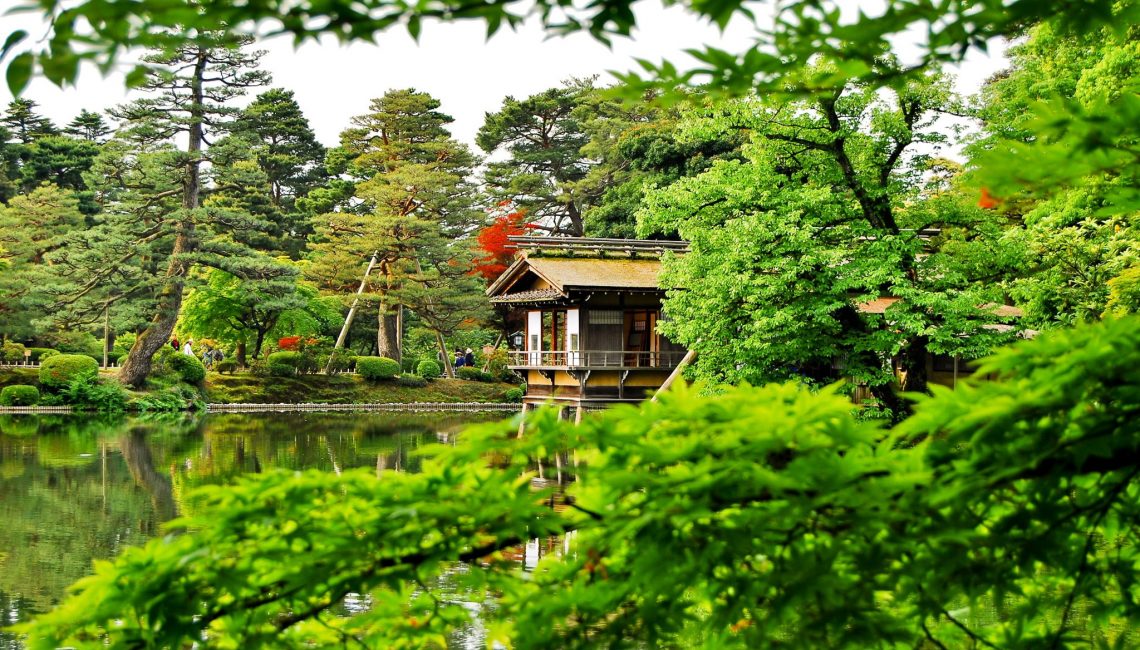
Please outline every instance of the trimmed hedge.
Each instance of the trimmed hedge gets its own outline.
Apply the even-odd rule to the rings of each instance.
[[[304,361],[302,353],[297,351],[278,351],[268,355],[265,362],[270,366],[277,364],[287,365],[295,370],[299,369]]]
[[[276,377],[285,377],[294,376],[297,374],[297,370],[295,366],[287,363],[271,361],[266,364],[266,367],[269,375]]]
[[[43,361],[52,356],[60,354],[60,352],[52,348],[33,347],[28,349],[30,349],[32,353],[30,359],[34,363]]]
[[[504,392],[504,398],[510,402],[521,402],[525,394],[525,388],[519,387],[511,388]]]
[[[40,395],[39,391],[35,386],[27,385],[9,385],[0,390],[0,406],[28,406],[35,405],[39,400]]]
[[[440,364],[433,360],[423,359],[417,365],[416,370],[416,374],[429,380],[440,376],[442,372]]]
[[[402,374],[397,380],[398,385],[405,387],[416,388],[421,388],[427,386],[428,381],[422,377],[414,374]]]
[[[184,382],[194,385],[200,384],[205,379],[206,371],[202,362],[193,356],[182,354],[176,354],[169,356],[166,362],[167,367],[178,374]]]
[[[488,383],[493,382],[497,379],[491,374],[474,367],[461,367],[456,372],[458,378],[473,381],[486,382]]]
[[[227,359],[217,362],[215,365],[216,371],[222,374],[235,372],[238,366],[237,362],[234,360]]]
[[[399,363],[392,359],[384,357],[358,357],[356,360],[356,372],[366,379],[371,380],[387,380],[396,378],[400,373],[401,369]]]
[[[93,358],[85,355],[67,354],[57,354],[44,361],[39,370],[39,381],[42,386],[49,389],[61,389],[66,387],[75,379],[81,377],[97,377],[99,365]]]

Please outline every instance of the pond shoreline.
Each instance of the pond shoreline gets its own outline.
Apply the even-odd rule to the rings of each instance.
[[[410,412],[517,412],[521,410],[521,404],[513,403],[490,402],[457,403],[449,402],[413,402],[409,403],[372,403],[356,404],[334,403],[226,403],[206,404],[205,413],[228,413],[313,412],[368,412],[387,411]],[[69,406],[0,406],[0,414],[77,414],[89,412],[75,409]]]

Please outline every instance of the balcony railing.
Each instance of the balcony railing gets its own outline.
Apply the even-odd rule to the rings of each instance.
[[[587,350],[583,351],[509,351],[511,366],[517,368],[643,368],[670,369],[675,367],[685,355],[685,351],[648,351],[642,352],[603,350]]]

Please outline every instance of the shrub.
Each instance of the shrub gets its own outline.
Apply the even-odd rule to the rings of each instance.
[[[167,367],[178,374],[182,380],[190,384],[200,384],[205,378],[206,371],[203,363],[195,357],[184,354],[175,354],[168,357],[167,362]]]
[[[4,342],[0,348],[0,360],[9,363],[21,363],[25,361],[25,353],[26,349],[24,345],[12,342]]]
[[[294,351],[298,350],[301,340],[301,336],[289,336],[285,337],[279,338],[278,345],[279,350],[286,351]]]
[[[474,367],[462,367],[457,370],[457,376],[462,379],[483,382],[494,382],[496,378],[491,374]]]
[[[510,402],[521,402],[525,394],[525,388],[519,387],[509,389],[504,392],[504,398]]]
[[[269,373],[269,369],[267,363],[263,360],[251,360],[248,366],[249,373],[255,376],[267,376]]]
[[[9,385],[0,390],[0,406],[30,406],[36,404],[39,400],[40,395],[38,390],[35,386],[27,385]]]
[[[295,376],[297,372],[296,366],[290,364],[272,361],[268,361],[265,367],[270,376],[279,377],[284,377]]]
[[[52,356],[59,354],[59,351],[51,348],[33,347],[28,349],[30,349],[32,353],[30,359],[33,362],[41,362]]]
[[[358,357],[356,360],[356,372],[366,379],[371,380],[383,380],[394,379],[400,372],[400,367],[399,363],[392,359],[384,357]]]
[[[39,370],[39,381],[42,386],[49,389],[62,389],[66,387],[75,379],[81,377],[97,377],[99,365],[93,358],[85,355],[59,354],[50,357],[41,366]]]
[[[128,352],[123,352],[113,358],[115,363],[119,366],[122,366],[126,361],[128,357]]]
[[[295,371],[299,369],[304,361],[303,356],[300,352],[294,351],[280,351],[269,354],[266,359],[267,364],[271,366],[275,364],[287,365]]]
[[[117,412],[125,410],[128,396],[123,387],[116,381],[101,382],[96,374],[77,376],[70,381],[65,390],[61,393],[62,401],[78,409],[105,412]]]
[[[215,367],[218,372],[223,374],[236,372],[237,366],[237,361],[226,359],[216,363]]]
[[[414,374],[402,374],[397,380],[398,385],[405,387],[416,388],[421,388],[427,386],[428,381],[422,377]]]
[[[429,380],[439,377],[441,374],[441,368],[439,363],[433,360],[423,359],[417,365],[415,373]]]

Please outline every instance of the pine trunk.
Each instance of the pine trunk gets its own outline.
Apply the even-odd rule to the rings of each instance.
[[[164,276],[164,285],[159,298],[157,311],[150,324],[138,338],[130,351],[126,362],[119,373],[119,380],[127,386],[139,387],[144,383],[151,370],[153,355],[169,341],[180,313],[186,277],[190,267],[187,257],[197,249],[194,230],[194,213],[199,208],[200,192],[200,154],[203,142],[203,117],[204,109],[203,80],[208,61],[206,50],[199,48],[192,81],[190,110],[191,116],[188,132],[188,158],[183,189],[182,205],[176,226],[176,237],[168,266]]]
[[[399,353],[399,334],[397,326],[397,317],[395,313],[389,313],[388,305],[381,300],[378,312],[377,356],[398,359]]]
[[[917,392],[924,393],[928,392],[928,382],[927,363],[929,355],[927,338],[922,336],[916,336],[909,341],[905,349],[905,353],[902,363],[902,369],[906,372],[902,387],[903,392]]]

